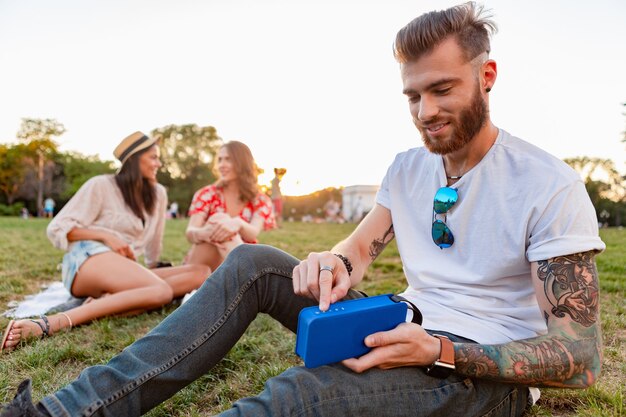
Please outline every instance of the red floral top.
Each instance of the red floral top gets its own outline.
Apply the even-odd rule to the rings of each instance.
[[[219,213],[227,213],[226,203],[220,190],[213,184],[202,188],[195,193],[187,215],[191,216],[198,213],[203,213],[205,216],[205,221],[214,214]],[[258,214],[263,218],[264,222],[263,226],[265,230],[274,229],[276,225],[273,213],[272,203],[269,197],[264,194],[259,193],[253,201],[247,203],[239,214],[239,217],[248,223],[252,221],[253,215]],[[255,239],[254,241],[246,241],[246,243],[258,243]]]

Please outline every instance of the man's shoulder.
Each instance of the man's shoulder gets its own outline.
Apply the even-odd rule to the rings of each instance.
[[[541,148],[531,143],[513,135],[501,129],[502,138],[496,142],[497,149],[509,163],[521,167],[527,172],[543,173],[552,177],[560,177],[565,180],[569,181],[576,180],[580,178],[576,171],[568,165],[562,160]]]

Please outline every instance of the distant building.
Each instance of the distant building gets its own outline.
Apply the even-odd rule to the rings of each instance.
[[[342,213],[345,220],[352,222],[360,222],[365,215],[374,207],[376,195],[380,186],[376,185],[352,185],[344,188],[342,194]]]

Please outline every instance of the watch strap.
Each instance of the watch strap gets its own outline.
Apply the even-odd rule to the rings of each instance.
[[[432,335],[439,339],[441,348],[439,358],[432,364],[426,368],[426,374],[440,378],[447,378],[455,369],[455,358],[453,342],[447,337],[442,335],[434,334]]]
[[[440,357],[437,362],[450,366],[453,368],[455,367],[455,359],[454,346],[452,341],[448,337],[440,335],[433,335],[440,340],[441,346],[441,350]]]

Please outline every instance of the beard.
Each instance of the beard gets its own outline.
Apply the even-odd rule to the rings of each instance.
[[[443,155],[458,151],[471,142],[484,125],[487,119],[488,110],[485,100],[482,98],[478,82],[470,104],[462,109],[457,120],[450,121],[454,128],[452,135],[448,140],[443,141],[439,141],[430,137],[428,132],[425,128],[418,126],[418,130],[420,131],[425,147],[432,153]],[[435,119],[430,125],[439,123]]]

